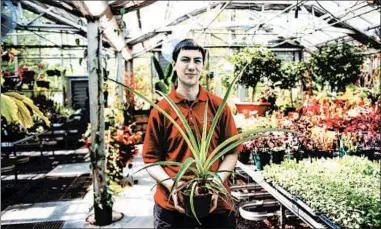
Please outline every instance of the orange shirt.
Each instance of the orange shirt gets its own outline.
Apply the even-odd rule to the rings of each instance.
[[[145,163],[153,163],[159,161],[172,161],[183,162],[188,158],[193,156],[186,142],[174,125],[157,110],[153,109],[150,115],[144,141],[143,150],[143,158]],[[200,85],[200,91],[198,97],[191,104],[173,89],[169,96],[177,105],[187,120],[191,128],[198,126],[200,134],[202,130],[206,101],[209,99],[207,116],[208,130],[217,111],[218,105],[222,103],[222,99],[206,91]],[[232,114],[229,107],[226,104],[216,126],[210,145],[209,153],[226,139],[238,133],[236,128]],[[163,185],[159,184],[156,189],[154,199],[157,204],[166,209],[173,210],[172,200],[168,202],[169,191]],[[173,109],[167,101],[164,99],[157,104],[163,109],[185,130],[180,120]],[[175,177],[180,167],[178,166],[162,166],[170,177]],[[230,204],[226,203],[219,197],[218,209],[231,209]],[[217,160],[211,167],[210,171],[217,171],[222,160]],[[238,146],[234,151],[228,153],[235,153],[239,151]],[[230,191],[226,181],[224,186]]]

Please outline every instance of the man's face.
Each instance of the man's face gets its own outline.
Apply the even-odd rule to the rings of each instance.
[[[180,52],[176,61],[175,65],[175,69],[177,73],[178,77],[179,84],[181,84],[184,86],[188,87],[192,87],[199,84],[200,77],[202,73],[203,69],[203,62],[202,53],[198,50],[180,50]]]

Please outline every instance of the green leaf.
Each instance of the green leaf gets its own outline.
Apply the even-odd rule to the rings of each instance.
[[[172,165],[175,166],[181,166],[182,164],[181,162],[167,161],[157,161],[159,162],[155,162],[141,168],[134,172],[133,175],[137,173],[150,167],[157,166],[157,165],[164,166]]]
[[[185,133],[183,130],[175,120],[164,110],[156,104],[146,97],[140,93],[131,88],[127,86],[122,83],[118,82],[115,80],[109,78],[108,80],[113,82],[125,88],[125,89],[139,97],[152,106],[156,109],[168,119],[175,127],[177,129],[188,145],[192,153],[196,152],[189,138]]]
[[[164,76],[165,80],[165,84],[169,86],[172,84],[172,78],[174,74],[173,74],[174,72],[173,67],[171,63],[169,63],[166,68],[165,71]]]
[[[201,158],[200,156],[201,163],[205,163],[207,155],[207,153],[209,149],[209,145],[206,145],[206,138],[207,126],[208,120],[207,122],[208,104],[209,100],[207,100],[206,103],[204,112],[203,123],[203,131],[201,137],[201,145],[200,150]],[[196,126],[195,128],[197,128]]]
[[[210,127],[209,130],[205,145],[206,145],[207,148],[209,148],[210,142],[212,138],[213,133],[218,122],[220,116],[229,97],[234,84],[241,76],[246,68],[247,68],[248,64],[246,64],[246,65],[239,74],[236,75],[231,84],[227,90],[227,92],[226,92],[222,102],[219,106],[219,107]]]
[[[192,213],[200,225],[201,225],[201,223],[197,217],[197,216],[194,206],[194,194],[197,183],[196,182],[194,183],[193,184],[191,188],[190,199],[190,204]]]
[[[121,8],[119,11],[120,15],[124,15],[126,11],[124,8]]]
[[[259,128],[261,129],[250,130],[231,137],[227,139],[216,147],[210,154],[205,164],[207,170],[209,169],[211,165],[223,155],[230,151],[223,150],[224,154],[217,154],[220,155],[219,157],[215,156],[217,153],[229,144],[239,139],[243,138],[243,139],[239,141],[237,141],[242,143],[246,141],[255,139],[259,137],[264,137],[262,136],[251,136],[249,135],[255,134],[269,132],[285,132],[292,133],[296,134],[296,132],[291,130],[276,128]],[[234,146],[238,146],[240,144],[233,144]],[[236,147],[229,147],[229,149],[233,149]]]
[[[12,98],[2,93],[1,94],[1,115],[4,116],[8,123],[11,123],[18,120],[17,112],[18,110],[16,103]]]
[[[171,194],[175,191],[175,187],[176,189],[178,183],[186,172],[187,172],[190,167],[195,161],[195,159],[190,157],[183,162],[176,176],[176,178],[173,185],[171,190]]]
[[[161,93],[167,94],[169,90],[168,86],[162,81],[164,80],[161,80],[155,83],[155,90],[158,91],[163,92]]]
[[[184,115],[183,115],[181,111],[174,101],[167,95],[163,93],[158,91],[159,94],[165,98],[176,113],[179,118],[184,126],[193,148],[196,150],[192,151],[191,151],[193,155],[196,160],[199,160],[200,156],[199,154],[200,150],[200,149],[198,146],[196,139],[188,122]]]
[[[163,81],[164,83],[165,81],[165,79],[164,74],[159,62],[156,58],[155,56],[151,56],[151,58],[153,62],[154,68],[158,75],[159,79]]]

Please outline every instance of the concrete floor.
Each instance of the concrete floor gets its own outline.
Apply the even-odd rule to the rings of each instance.
[[[82,200],[64,201],[59,201],[31,204],[24,204],[10,206],[1,212],[1,225],[10,224],[33,223],[37,222],[56,221],[60,220],[65,221],[63,228],[153,228],[153,204],[154,206],[153,195],[156,189],[151,189],[155,183],[145,170],[134,175],[134,179],[139,180],[139,183],[131,187],[124,188],[115,198],[113,210],[124,214],[123,219],[110,225],[102,227],[91,225],[85,221],[86,217],[92,212],[89,211],[93,201],[93,194],[90,190]],[[61,177],[78,175],[90,173],[89,163],[78,163],[74,164],[64,164],[58,166],[44,176],[56,176]],[[142,158],[139,154],[134,160],[133,170],[135,171],[144,165]],[[124,172],[127,173],[126,169]]]

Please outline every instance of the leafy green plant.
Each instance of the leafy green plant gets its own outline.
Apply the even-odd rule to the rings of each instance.
[[[260,133],[270,131],[283,131],[292,132],[288,130],[269,128],[250,130],[231,137],[220,144],[210,152],[210,144],[214,131],[234,84],[244,72],[246,68],[245,66],[238,75],[234,77],[233,81],[224,96],[222,103],[220,104],[209,130],[207,128],[207,122],[204,122],[201,134],[196,128],[196,134],[192,132],[190,125],[176,104],[166,94],[159,92],[168,102],[176,113],[185,129],[181,128],[179,124],[165,111],[154,103],[149,99],[137,92],[131,88],[113,80],[108,79],[125,87],[129,91],[140,97],[155,108],[169,120],[177,129],[188,145],[192,153],[193,157],[186,159],[183,163],[170,161],[160,161],[146,166],[137,171],[138,172],[149,167],[158,165],[163,166],[170,165],[179,166],[180,168],[175,178],[171,194],[175,191],[174,189],[186,173],[192,173],[195,177],[185,184],[185,190],[188,190],[190,194],[190,203],[193,215],[197,218],[194,206],[193,199],[197,192],[196,190],[202,190],[204,194],[209,193],[213,193],[217,194],[223,199],[231,198],[230,193],[226,190],[218,173],[227,171],[219,171],[213,172],[209,170],[214,163],[219,160],[229,152],[244,142],[250,140],[261,137]],[[203,119],[206,119],[208,107],[207,101]]]
[[[358,79],[361,72],[360,67],[363,62],[363,56],[360,49],[352,45],[345,42],[340,42],[336,41],[335,43],[326,45],[319,48],[317,52],[312,54],[311,58],[309,60],[310,64],[310,71],[314,80],[320,85],[324,85],[324,83],[328,83],[331,86],[331,90],[334,90],[337,86],[337,91],[344,92],[347,85],[351,83],[355,83]]]
[[[297,163],[288,159],[280,165],[273,164],[264,168],[264,176],[267,181],[277,184],[291,193],[304,201],[316,212],[322,213],[332,220],[336,224],[341,227],[350,228],[380,228],[381,222],[379,217],[381,213],[380,204],[380,163],[370,161],[365,158],[357,157],[345,156],[341,159],[337,158],[331,159],[322,159],[310,161],[302,161]]]

